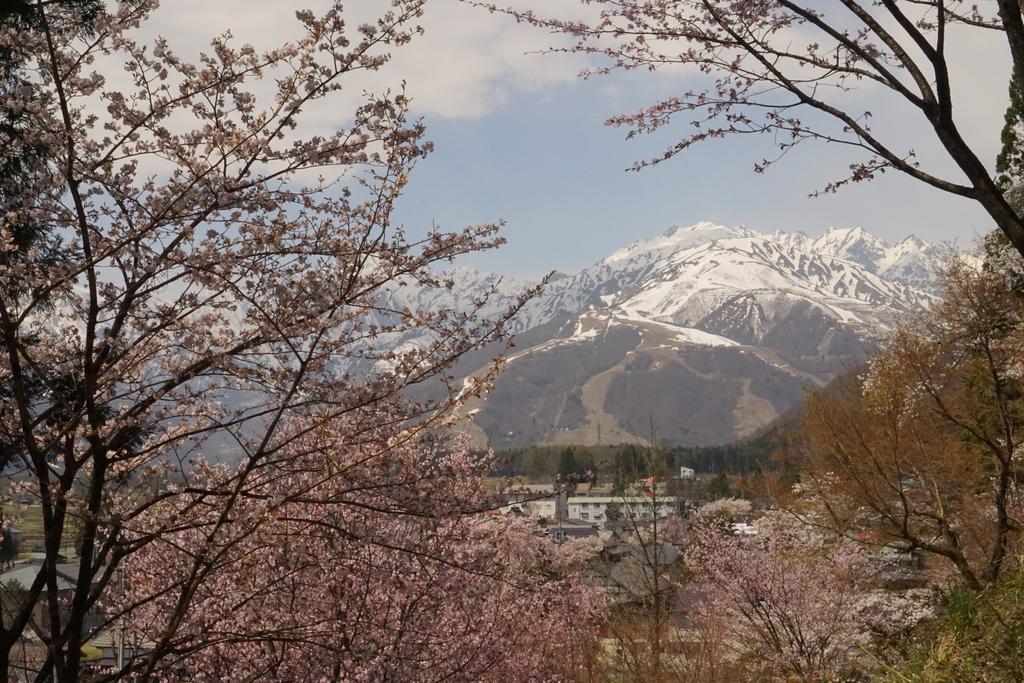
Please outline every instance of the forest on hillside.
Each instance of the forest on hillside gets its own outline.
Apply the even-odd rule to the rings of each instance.
[[[593,471],[603,476],[611,476],[617,471],[635,472],[643,469],[650,458],[652,449],[648,446],[633,444],[596,446],[573,445],[569,446],[538,446],[497,451],[496,456],[497,467],[494,474],[501,476],[524,476],[531,479],[549,480],[557,476]],[[766,430],[757,436],[734,443],[717,446],[670,446],[657,448],[665,468],[664,476],[669,476],[681,467],[688,467],[700,474],[712,474],[746,475],[783,468],[785,464],[780,452],[783,441],[783,425]]]

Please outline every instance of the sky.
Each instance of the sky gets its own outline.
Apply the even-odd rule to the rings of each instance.
[[[564,45],[564,39],[452,0],[430,0],[423,18],[424,35],[395,52],[392,63],[368,82],[354,84],[353,98],[361,86],[376,91],[406,81],[416,114],[423,118],[436,150],[418,166],[396,216],[414,235],[436,224],[452,230],[471,224],[505,221],[506,247],[468,258],[470,266],[531,278],[556,269],[570,271],[592,264],[632,241],[651,237],[675,225],[689,225],[703,220],[764,231],[797,229],[814,235],[829,227],[860,227],[893,242],[910,235],[968,246],[991,226],[984,213],[971,201],[947,195],[892,171],[873,182],[849,186],[835,195],[810,199],[808,195],[842,174],[849,161],[845,151],[814,144],[799,148],[763,174],[753,173],[754,162],[772,154],[771,140],[745,138],[705,143],[664,164],[637,172],[626,171],[634,162],[658,155],[686,130],[682,121],[654,135],[625,140],[625,130],[606,127],[607,117],[637,109],[690,87],[698,76],[685,72],[647,74],[636,72],[582,80],[577,75],[588,64],[581,57],[537,53],[546,47]],[[236,39],[266,48],[289,36],[295,4],[257,0],[165,0],[144,31],[165,36],[184,54],[201,49],[213,35],[229,28]],[[983,159],[995,161],[1006,98],[1009,59],[999,34],[971,31],[951,35],[957,121]],[[850,96],[872,112],[875,129],[900,145],[914,149],[925,164],[957,179],[916,117],[869,87]],[[576,0],[509,0],[520,5],[576,18],[588,11]],[[385,6],[384,0],[353,0],[346,5],[356,22]],[[327,125],[346,108],[341,102],[337,112],[321,112],[318,118]],[[311,0],[303,4],[317,10],[326,0]]]

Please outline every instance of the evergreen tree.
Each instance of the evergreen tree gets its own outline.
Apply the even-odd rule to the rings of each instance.
[[[1022,81],[1017,77],[1018,65],[1009,86],[1010,102],[1006,112],[1004,125],[1001,136],[1002,149],[997,159],[996,169],[997,175],[996,181],[1005,192],[1024,180],[1024,95],[1016,84]],[[1014,206],[1018,210],[1020,214],[1020,207]]]
[[[709,480],[704,487],[704,494],[707,499],[712,500],[723,498],[731,497],[733,493],[727,476],[724,472],[720,472]]]
[[[8,234],[6,248],[0,251],[0,265],[9,265],[31,259],[37,268],[45,268],[61,256],[61,246],[50,222],[45,226],[32,219],[32,208],[37,205],[42,185],[53,170],[50,146],[60,143],[43,132],[29,129],[29,117],[23,105],[27,94],[33,92],[32,75],[26,72],[24,56],[11,49],[0,47],[0,222]],[[101,0],[58,0],[47,4],[59,7],[62,11],[56,14],[53,7],[48,8],[48,21],[79,22],[91,27],[104,9]],[[42,16],[34,4],[23,0],[0,0],[0,29],[41,28]],[[6,290],[0,293],[9,300],[25,293]]]
[[[622,520],[623,516],[622,508],[620,503],[613,501],[606,506],[605,515],[607,522],[614,524]]]
[[[635,445],[622,446],[615,454],[613,467],[614,471],[613,488],[615,493],[623,493],[629,485],[633,483],[645,473],[645,465],[643,455]]]
[[[575,456],[574,448],[568,447],[561,452],[559,462],[558,473],[564,476],[575,474],[579,471],[579,466]]]
[[[984,238],[984,266],[985,271],[1005,277],[1013,292],[1019,295],[1024,294],[1024,258],[1012,246],[1007,238],[999,231],[993,231]]]
[[[51,174],[59,173],[51,161],[58,156],[52,153],[51,146],[60,143],[44,131],[31,127],[24,103],[33,91],[32,74],[26,70],[24,56],[15,49],[0,46],[0,243],[0,267],[23,268],[25,276],[0,287],[0,298],[8,302],[17,302],[27,295],[34,295],[45,302],[47,298],[26,289],[23,283],[35,281],[33,274],[44,272],[68,255],[51,221],[44,224],[33,219],[34,209],[41,204]],[[47,22],[77,22],[87,27],[92,26],[104,10],[103,0],[55,0],[47,4]],[[36,4],[25,0],[0,0],[0,29],[43,29],[43,17]],[[45,402],[49,399],[48,388],[67,384],[67,378],[25,372],[21,389]],[[20,452],[20,445],[0,432],[0,471],[17,459]],[[0,324],[0,348],[18,348],[34,344],[34,339],[17,336],[4,325]],[[12,396],[13,387],[10,382],[0,380],[0,410]],[[52,414],[51,421],[60,419],[60,415]]]

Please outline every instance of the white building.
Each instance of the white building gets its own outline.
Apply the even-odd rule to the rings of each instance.
[[[693,479],[695,476],[695,470],[689,467],[681,466],[679,473],[679,479]]]
[[[513,508],[517,508],[531,517],[536,519],[545,518],[551,521],[566,519],[568,515],[567,502],[567,494],[564,487],[557,488],[553,485],[520,485],[508,492],[508,504],[502,508],[502,514],[508,514]]]
[[[568,518],[583,521],[602,523],[607,521],[607,510],[609,505],[615,504],[619,507],[621,520],[649,520],[653,518],[660,518],[673,514],[676,507],[676,498],[668,496],[658,496],[653,499],[649,496],[572,496],[567,499],[568,511]]]

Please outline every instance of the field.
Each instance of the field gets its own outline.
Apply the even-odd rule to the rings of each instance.
[[[32,552],[42,552],[44,542],[42,512],[40,504],[29,504],[9,503],[0,506],[5,519],[10,521],[12,527],[20,531],[20,543],[17,559],[27,559]],[[61,551],[66,557],[75,555],[73,532],[74,520],[67,520],[65,526],[64,543]]]

